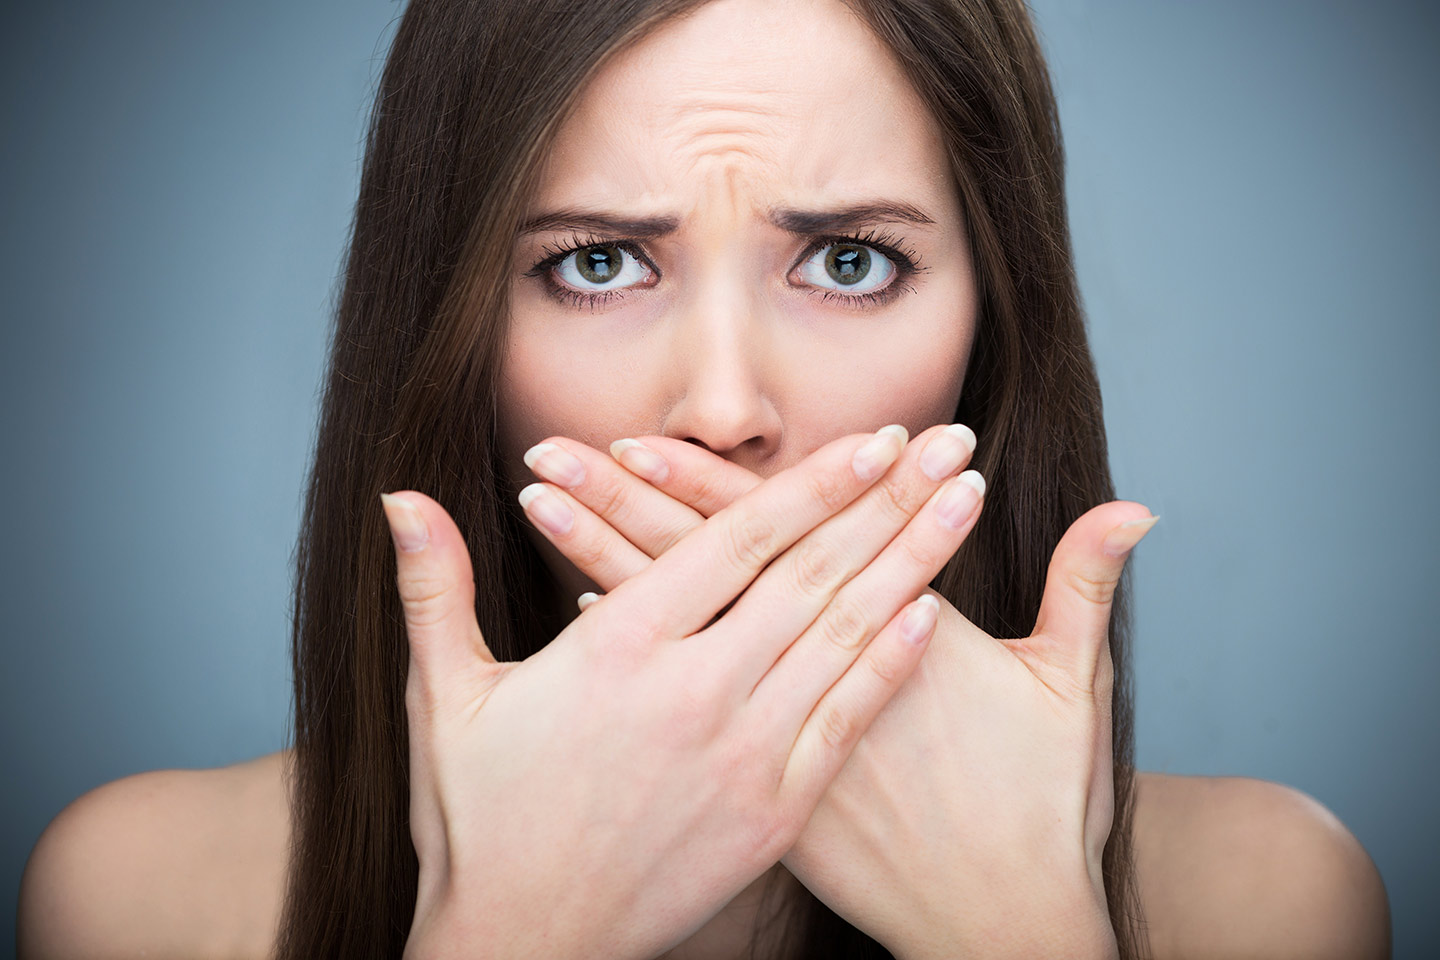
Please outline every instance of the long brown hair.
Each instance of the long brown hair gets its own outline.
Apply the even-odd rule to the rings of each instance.
[[[625,45],[705,0],[412,0],[395,33],[372,112],[299,543],[292,648],[295,685],[292,860],[277,950],[282,959],[393,957],[401,955],[416,903],[418,867],[408,828],[408,746],[404,697],[408,652],[380,491],[422,489],[448,508],[470,547],[476,578],[476,613],[488,644],[500,660],[523,660],[552,639],[559,627],[546,570],[525,536],[497,466],[496,405],[514,235],[546,149],[589,78]],[[981,438],[974,464],[990,481],[979,525],[933,586],[992,635],[1024,636],[1034,627],[1050,553],[1069,524],[1090,506],[1112,499],[1100,397],[1075,283],[1064,196],[1062,146],[1054,96],[1028,13],[1021,0],[849,0],[896,56],[943,130],[966,220],[981,301],[976,338],[956,417]],[[1133,743],[1126,585],[1121,584],[1112,619],[1115,819],[1102,864],[1109,907],[1123,957],[1142,956],[1143,938],[1131,854]],[[880,945],[810,897],[789,920],[807,957],[889,957]]]

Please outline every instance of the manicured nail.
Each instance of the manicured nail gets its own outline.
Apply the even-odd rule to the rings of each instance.
[[[920,460],[921,469],[929,479],[937,482],[943,480],[961,466],[973,453],[976,443],[975,435],[969,427],[962,424],[952,424],[930,439],[922,453]]]
[[[534,483],[521,490],[518,498],[521,506],[534,520],[553,535],[562,536],[572,530],[574,517],[570,508],[545,488],[544,484]]]
[[[913,644],[920,644],[930,635],[937,621],[939,606],[938,601],[929,594],[925,594],[907,612],[901,621],[901,634],[904,639]]]
[[[959,529],[970,517],[978,506],[985,491],[985,480],[976,470],[966,470],[947,484],[936,506],[937,516],[943,525],[952,529]]]
[[[668,464],[663,457],[647,446],[632,438],[624,438],[611,443],[610,450],[613,457],[632,473],[652,483],[662,483],[669,475]]]
[[[889,425],[877,431],[875,437],[858,450],[854,456],[852,464],[855,473],[861,480],[871,480],[883,473],[899,456],[908,440],[908,433],[902,425]]]
[[[1108,556],[1117,558],[1126,556],[1150,530],[1158,520],[1159,516],[1151,516],[1123,523],[1110,531],[1102,545],[1103,552]]]
[[[582,613],[600,598],[596,592],[583,592],[577,599],[577,606]]]
[[[585,479],[585,469],[580,460],[559,446],[551,443],[541,443],[529,449],[524,455],[524,461],[527,467],[543,479],[565,488],[573,488]]]
[[[394,541],[398,549],[405,552],[414,552],[422,549],[429,543],[429,532],[423,517],[417,508],[404,499],[381,493],[380,497]]]

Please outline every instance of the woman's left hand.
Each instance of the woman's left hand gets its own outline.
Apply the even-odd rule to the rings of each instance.
[[[866,732],[783,863],[820,900],[903,959],[963,955],[1113,957],[1117,948],[1107,912],[1100,862],[1113,816],[1111,725],[1112,666],[1107,643],[1111,598],[1129,552],[1155,521],[1140,504],[1117,501],[1095,507],[1075,521],[1054,551],[1035,630],[1023,639],[991,638],[941,597],[939,620],[926,658]],[[647,484],[581,443],[552,440],[582,462],[581,480],[553,491],[578,518],[567,536],[545,535],[603,589],[611,589],[761,478],[692,445],[648,436],[638,458],[634,446],[616,451]],[[547,479],[572,480],[574,472],[560,476],[532,457],[532,465]]]

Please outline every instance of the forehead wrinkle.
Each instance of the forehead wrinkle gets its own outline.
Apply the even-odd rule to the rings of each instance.
[[[845,197],[894,194],[899,183],[944,184],[943,148],[930,128],[934,122],[897,65],[863,21],[842,5],[799,3],[819,34],[803,43],[779,30],[749,27],[793,22],[798,10],[770,0],[710,0],[698,20],[680,20],[646,40],[588,91],[585,123],[568,129],[565,196],[606,195],[612,206],[677,213],[715,207],[717,185],[724,184],[727,208],[741,200],[760,211],[777,203],[803,207],[829,204]],[[859,85],[833,82],[836,76],[869,77]],[[716,186],[702,183],[724,170]],[[703,187],[710,199],[703,202],[696,190]]]
[[[719,134],[729,134],[740,137],[777,138],[786,128],[785,120],[773,107],[746,106],[742,107],[697,103],[689,103],[674,106],[661,121],[657,132],[668,139],[696,139]]]
[[[702,182],[713,183],[717,175],[722,178],[731,193],[739,192],[757,177],[772,178],[777,176],[781,168],[773,149],[748,138],[738,137],[729,132],[703,137],[674,151],[676,165],[673,169],[673,175],[678,184],[689,182]]]
[[[674,165],[669,167],[677,185],[693,180],[709,180],[717,175],[723,179],[732,194],[737,192],[753,177],[775,178],[782,173],[781,157],[784,147],[770,131],[757,129],[752,125],[736,125],[732,119],[711,117],[687,125],[689,129],[674,131],[669,139],[668,155],[674,158]]]

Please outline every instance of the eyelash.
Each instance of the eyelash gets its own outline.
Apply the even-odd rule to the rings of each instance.
[[[909,280],[929,268],[921,266],[919,257],[902,239],[883,232],[870,230],[858,235],[835,235],[815,239],[795,265],[802,263],[827,246],[845,244],[869,247],[885,256],[895,266],[895,277],[883,289],[861,294],[844,294],[834,290],[810,290],[811,296],[819,296],[824,303],[837,301],[864,309],[873,309],[888,304],[903,293],[915,291]],[[589,247],[603,245],[614,246],[641,261],[659,277],[660,273],[635,240],[606,238],[593,234],[587,235],[573,234],[566,246],[541,248],[544,255],[524,276],[539,278],[553,299],[593,310],[605,303],[624,295],[621,290],[587,293],[564,287],[555,280],[552,269],[571,254]]]

